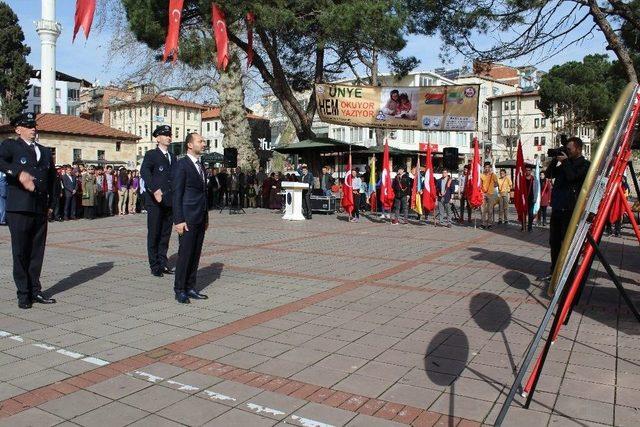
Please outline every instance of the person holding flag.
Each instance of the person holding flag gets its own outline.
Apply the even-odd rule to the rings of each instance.
[[[383,165],[380,186],[380,199],[382,207],[381,219],[385,217],[390,218],[390,213],[394,203],[395,195],[392,186],[388,143],[386,140],[385,143],[383,157]]]
[[[434,212],[436,205],[436,191],[435,178],[433,172],[431,144],[427,144],[425,168],[424,179],[423,178],[421,199],[424,213],[425,213],[425,221],[427,219],[429,212]]]
[[[358,174],[357,170],[353,169],[355,170],[351,170],[351,185],[353,204],[353,209],[350,221],[353,222],[359,222],[360,217],[359,213],[361,201],[361,193],[362,181]]]
[[[525,230],[524,229],[525,220],[528,209],[527,202],[528,198],[525,175],[525,166],[521,142],[519,140],[517,151],[514,184],[514,202],[518,217],[518,220],[521,224],[521,231]]]
[[[477,209],[483,206],[483,202],[484,198],[482,188],[482,171],[478,141],[476,136],[474,139],[474,155],[472,161],[470,179],[468,179],[466,191],[467,201],[471,209]]]
[[[352,180],[352,170],[351,153],[349,153],[349,157],[348,166],[342,187],[342,197],[341,204],[344,209],[347,213],[349,217],[349,221],[351,221],[351,215],[354,209],[353,185]]]
[[[371,162],[369,176],[369,180],[366,194],[368,203],[369,203],[371,212],[377,212],[377,201],[376,182],[377,184],[376,175],[376,160],[374,154],[371,159]]]
[[[411,207],[418,215],[419,220],[423,213],[422,208],[422,202],[421,198],[422,190],[422,180],[420,162],[420,156],[418,153],[417,161],[417,165],[414,170],[413,177],[413,182],[411,198]]]
[[[526,203],[526,217],[527,231],[532,233],[533,220],[535,216],[535,179],[532,173],[532,169],[530,166],[526,166],[525,171],[525,181]],[[524,231],[524,226],[525,222],[523,220],[521,231]],[[539,200],[539,193],[538,198]]]

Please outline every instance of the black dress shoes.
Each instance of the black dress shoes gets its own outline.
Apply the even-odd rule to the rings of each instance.
[[[30,302],[19,302],[18,307],[21,309],[28,309],[32,308],[32,303]]]
[[[153,276],[159,277],[163,277],[164,275],[161,270],[152,270],[151,272]]]
[[[208,296],[204,294],[202,294],[193,289],[189,289],[186,293],[187,296],[194,299],[201,299],[203,300],[208,299]]]
[[[185,292],[178,292],[180,293],[176,293],[175,297],[176,301],[177,301],[182,304],[190,304],[190,300]]]
[[[162,273],[170,275],[173,275],[175,270],[168,267],[164,267],[164,268],[160,270],[161,272]]]
[[[45,304],[55,304],[56,300],[52,298],[48,298],[44,297],[41,293],[36,295],[32,297],[32,302],[36,303]]]

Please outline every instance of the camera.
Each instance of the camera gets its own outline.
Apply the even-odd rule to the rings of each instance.
[[[562,146],[562,147],[550,149],[547,150],[547,156],[550,157],[557,157],[562,155],[566,155],[568,154],[566,148],[567,147]]]

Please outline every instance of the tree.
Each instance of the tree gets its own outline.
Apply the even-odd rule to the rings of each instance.
[[[624,85],[624,79],[615,74],[615,64],[610,61],[606,55],[589,55],[584,58],[582,62],[574,61],[552,67],[548,74],[542,77],[540,83],[540,108],[547,117],[564,116],[564,128],[571,134],[577,134],[577,127],[583,124],[593,125],[598,131],[602,130]]]
[[[30,54],[30,49],[24,42],[24,34],[18,22],[17,16],[5,2],[0,1],[0,116],[4,116],[10,120],[14,118],[22,112],[26,106],[27,93],[30,88],[29,81],[33,68],[27,63],[26,57]]]
[[[255,54],[253,63],[263,80],[277,97],[300,139],[314,137],[312,126],[316,108],[314,91],[310,91],[308,102],[303,104],[296,98],[296,93],[310,90],[315,84],[340,75],[348,69],[357,69],[360,62],[359,53],[374,51],[388,58],[391,66],[400,71],[415,63],[415,59],[401,59],[399,53],[405,45],[406,24],[412,12],[409,7],[414,2],[405,0],[299,0],[294,2],[282,0],[251,0],[245,1],[221,0],[217,3],[225,10],[231,43],[246,52],[249,45],[242,34],[246,13],[252,11],[256,14],[255,33],[256,37]],[[212,64],[211,54],[215,48],[211,39],[211,0],[186,0],[182,20],[180,58],[188,64],[207,66]],[[160,49],[164,42],[168,16],[166,0],[123,0],[130,27],[137,39],[153,49]]]
[[[532,54],[538,54],[544,59],[559,54],[569,46],[586,41],[597,31],[601,32],[607,42],[606,48],[614,52],[628,81],[638,82],[637,70],[628,47],[620,37],[620,29],[626,25],[640,31],[640,11],[633,4],[618,0],[535,0],[479,0],[472,2],[460,2],[456,0],[414,0],[425,5],[421,13],[412,16],[412,26],[426,34],[439,33],[443,40],[443,48],[453,49],[467,57],[489,62],[512,59]],[[485,48],[475,36],[485,36],[490,40]]]

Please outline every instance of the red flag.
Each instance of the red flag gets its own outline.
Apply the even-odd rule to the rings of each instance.
[[[214,3],[212,5],[212,23],[215,37],[217,54],[217,68],[220,70],[225,70],[229,62],[228,43],[228,38],[226,21],[226,17],[224,11]]]
[[[172,56],[172,61],[175,62],[177,58],[178,44],[180,26],[184,0],[170,0],[169,6],[168,27],[163,56],[163,61],[167,60],[169,56]]]
[[[434,210],[436,205],[436,188],[435,179],[433,171],[432,158],[432,150],[431,143],[427,145],[425,168],[424,186],[422,191],[422,201],[423,207],[425,211],[430,212]]]
[[[477,137],[474,137],[474,153],[470,175],[471,179],[469,180],[466,194],[468,195],[467,200],[471,207],[475,209],[481,206],[483,202],[482,184],[481,180],[482,168]]]
[[[619,194],[616,194],[609,213],[608,221],[612,224],[622,219],[625,212],[625,208],[624,204],[626,203],[626,198],[625,198]],[[620,184],[616,184],[619,186]]]
[[[76,0],[76,5],[75,18],[74,29],[73,34],[72,41],[74,43],[77,33],[82,25],[84,30],[85,38],[88,38],[91,28],[96,6],[96,0]]]
[[[353,211],[354,205],[352,183],[352,178],[351,171],[352,167],[351,154],[349,154],[348,170],[347,170],[342,188],[343,195],[341,203],[346,212],[350,215]]]
[[[383,166],[381,180],[380,194],[380,198],[382,205],[385,210],[391,210],[393,206],[395,195],[392,187],[392,183],[390,173],[389,150],[388,142],[385,142],[383,157]]]
[[[514,184],[514,202],[516,210],[518,214],[518,220],[522,222],[525,219],[527,211],[527,184],[525,176],[525,166],[521,142],[522,141],[518,141],[515,175]]]
[[[247,27],[247,41],[248,45],[247,52],[247,68],[251,67],[253,60],[254,55],[253,46],[253,26],[255,23],[255,14],[252,12],[248,12],[246,17]]]

